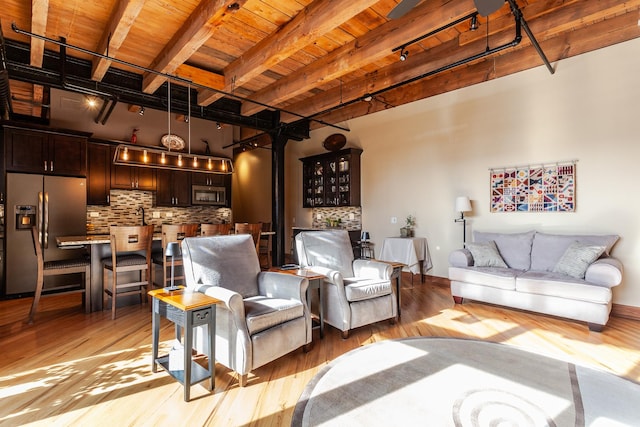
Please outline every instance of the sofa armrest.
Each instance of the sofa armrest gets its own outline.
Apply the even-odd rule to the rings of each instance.
[[[306,278],[284,273],[272,272],[261,272],[258,276],[258,288],[260,294],[271,298],[278,298],[301,301],[306,301],[305,295],[308,285],[308,281]]]
[[[453,267],[464,267],[473,266],[474,264],[473,256],[469,250],[464,248],[462,249],[458,249],[451,252],[449,256],[449,265]]]
[[[622,280],[623,268],[622,264],[618,259],[611,257],[603,257],[590,264],[585,273],[585,281],[598,285],[605,286],[610,288],[619,285]]]
[[[393,270],[390,264],[383,262],[372,260],[354,260],[353,265],[354,277],[362,277],[374,279],[382,279],[389,280],[393,271]]]

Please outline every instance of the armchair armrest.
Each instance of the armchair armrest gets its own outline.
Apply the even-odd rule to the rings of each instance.
[[[449,256],[449,265],[452,267],[464,267],[473,266],[474,264],[473,256],[469,250],[464,248],[462,249],[458,249],[451,252]]]
[[[373,260],[359,260],[354,260],[353,264],[354,276],[375,279],[390,279],[393,270],[390,264],[384,262]]]
[[[338,271],[330,268],[318,266],[310,266],[306,268],[307,270],[315,273],[325,275],[325,281],[338,286],[343,287],[343,278],[342,274]]]
[[[308,279],[285,273],[271,272],[260,272],[258,275],[258,288],[261,295],[273,298],[292,299],[300,301],[306,301],[305,295],[308,285]]]
[[[203,285],[198,285],[197,291],[218,299],[223,303],[218,305],[217,316],[219,316],[223,314],[225,310],[229,313],[231,318],[230,322],[234,324],[236,329],[243,331],[246,336],[248,336],[248,332],[246,324],[244,302],[242,295],[236,292],[219,286]]]
[[[585,279],[587,282],[611,288],[620,284],[622,279],[623,269],[622,263],[618,259],[611,257],[603,257],[590,264],[585,273]]]

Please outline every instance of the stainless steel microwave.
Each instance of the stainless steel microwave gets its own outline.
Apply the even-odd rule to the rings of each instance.
[[[197,185],[192,185],[192,205],[209,205],[226,206],[226,187],[217,187]]]

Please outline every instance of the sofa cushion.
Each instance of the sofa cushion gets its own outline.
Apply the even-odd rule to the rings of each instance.
[[[466,282],[496,288],[508,290],[515,290],[516,286],[516,276],[522,273],[522,270],[509,269],[494,267],[449,267],[449,278],[451,281]]]
[[[577,242],[578,241],[571,243],[554,268],[552,272],[565,274],[575,278],[584,279],[586,271],[589,265],[599,258],[606,248],[603,246],[588,245]]]
[[[343,278],[345,290],[346,299],[351,302],[365,300],[391,294],[392,293],[391,282],[390,280],[379,279],[357,278]]]
[[[608,304],[611,300],[612,295],[611,291],[608,287],[589,284],[582,280],[570,277],[559,273],[536,271],[529,271],[523,273],[516,278],[516,291],[540,295],[551,296],[597,303]]]
[[[304,309],[303,305],[300,301],[276,298],[270,298],[262,296],[255,296],[244,299],[245,314],[249,334],[251,335],[296,318],[304,316]]]
[[[477,267],[496,267],[507,268],[507,266],[497,249],[495,242],[493,240],[485,242],[466,243],[466,247],[471,253],[473,257],[473,265]]]
[[[528,270],[531,266],[530,262],[533,238],[535,233],[534,231],[523,233],[511,233],[513,234],[503,233],[481,232],[476,231],[474,234],[474,241],[479,242],[495,241],[497,247],[500,254],[508,267],[523,270]]]
[[[531,253],[531,270],[542,271],[553,271],[554,267],[570,245],[576,241],[583,244],[587,244],[605,247],[604,254],[608,256],[613,246],[620,237],[616,235],[558,235],[542,233],[536,233],[533,243]]]

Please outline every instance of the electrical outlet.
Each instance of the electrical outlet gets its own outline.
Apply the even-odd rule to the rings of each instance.
[[[159,219],[160,217],[160,212],[156,211],[155,210],[152,214],[152,218],[155,219]]]
[[[355,214],[353,213],[349,213],[349,220],[355,220]]]
[[[166,218],[171,218],[173,217],[173,213],[171,212],[166,212],[165,215]]]
[[[317,213],[316,218],[317,220],[321,220],[321,214],[319,213]]]
[[[92,211],[91,213],[90,211],[90,217],[95,218],[100,217],[99,212]]]
[[[397,217],[391,217],[391,222],[392,224],[396,224],[397,222]]]

